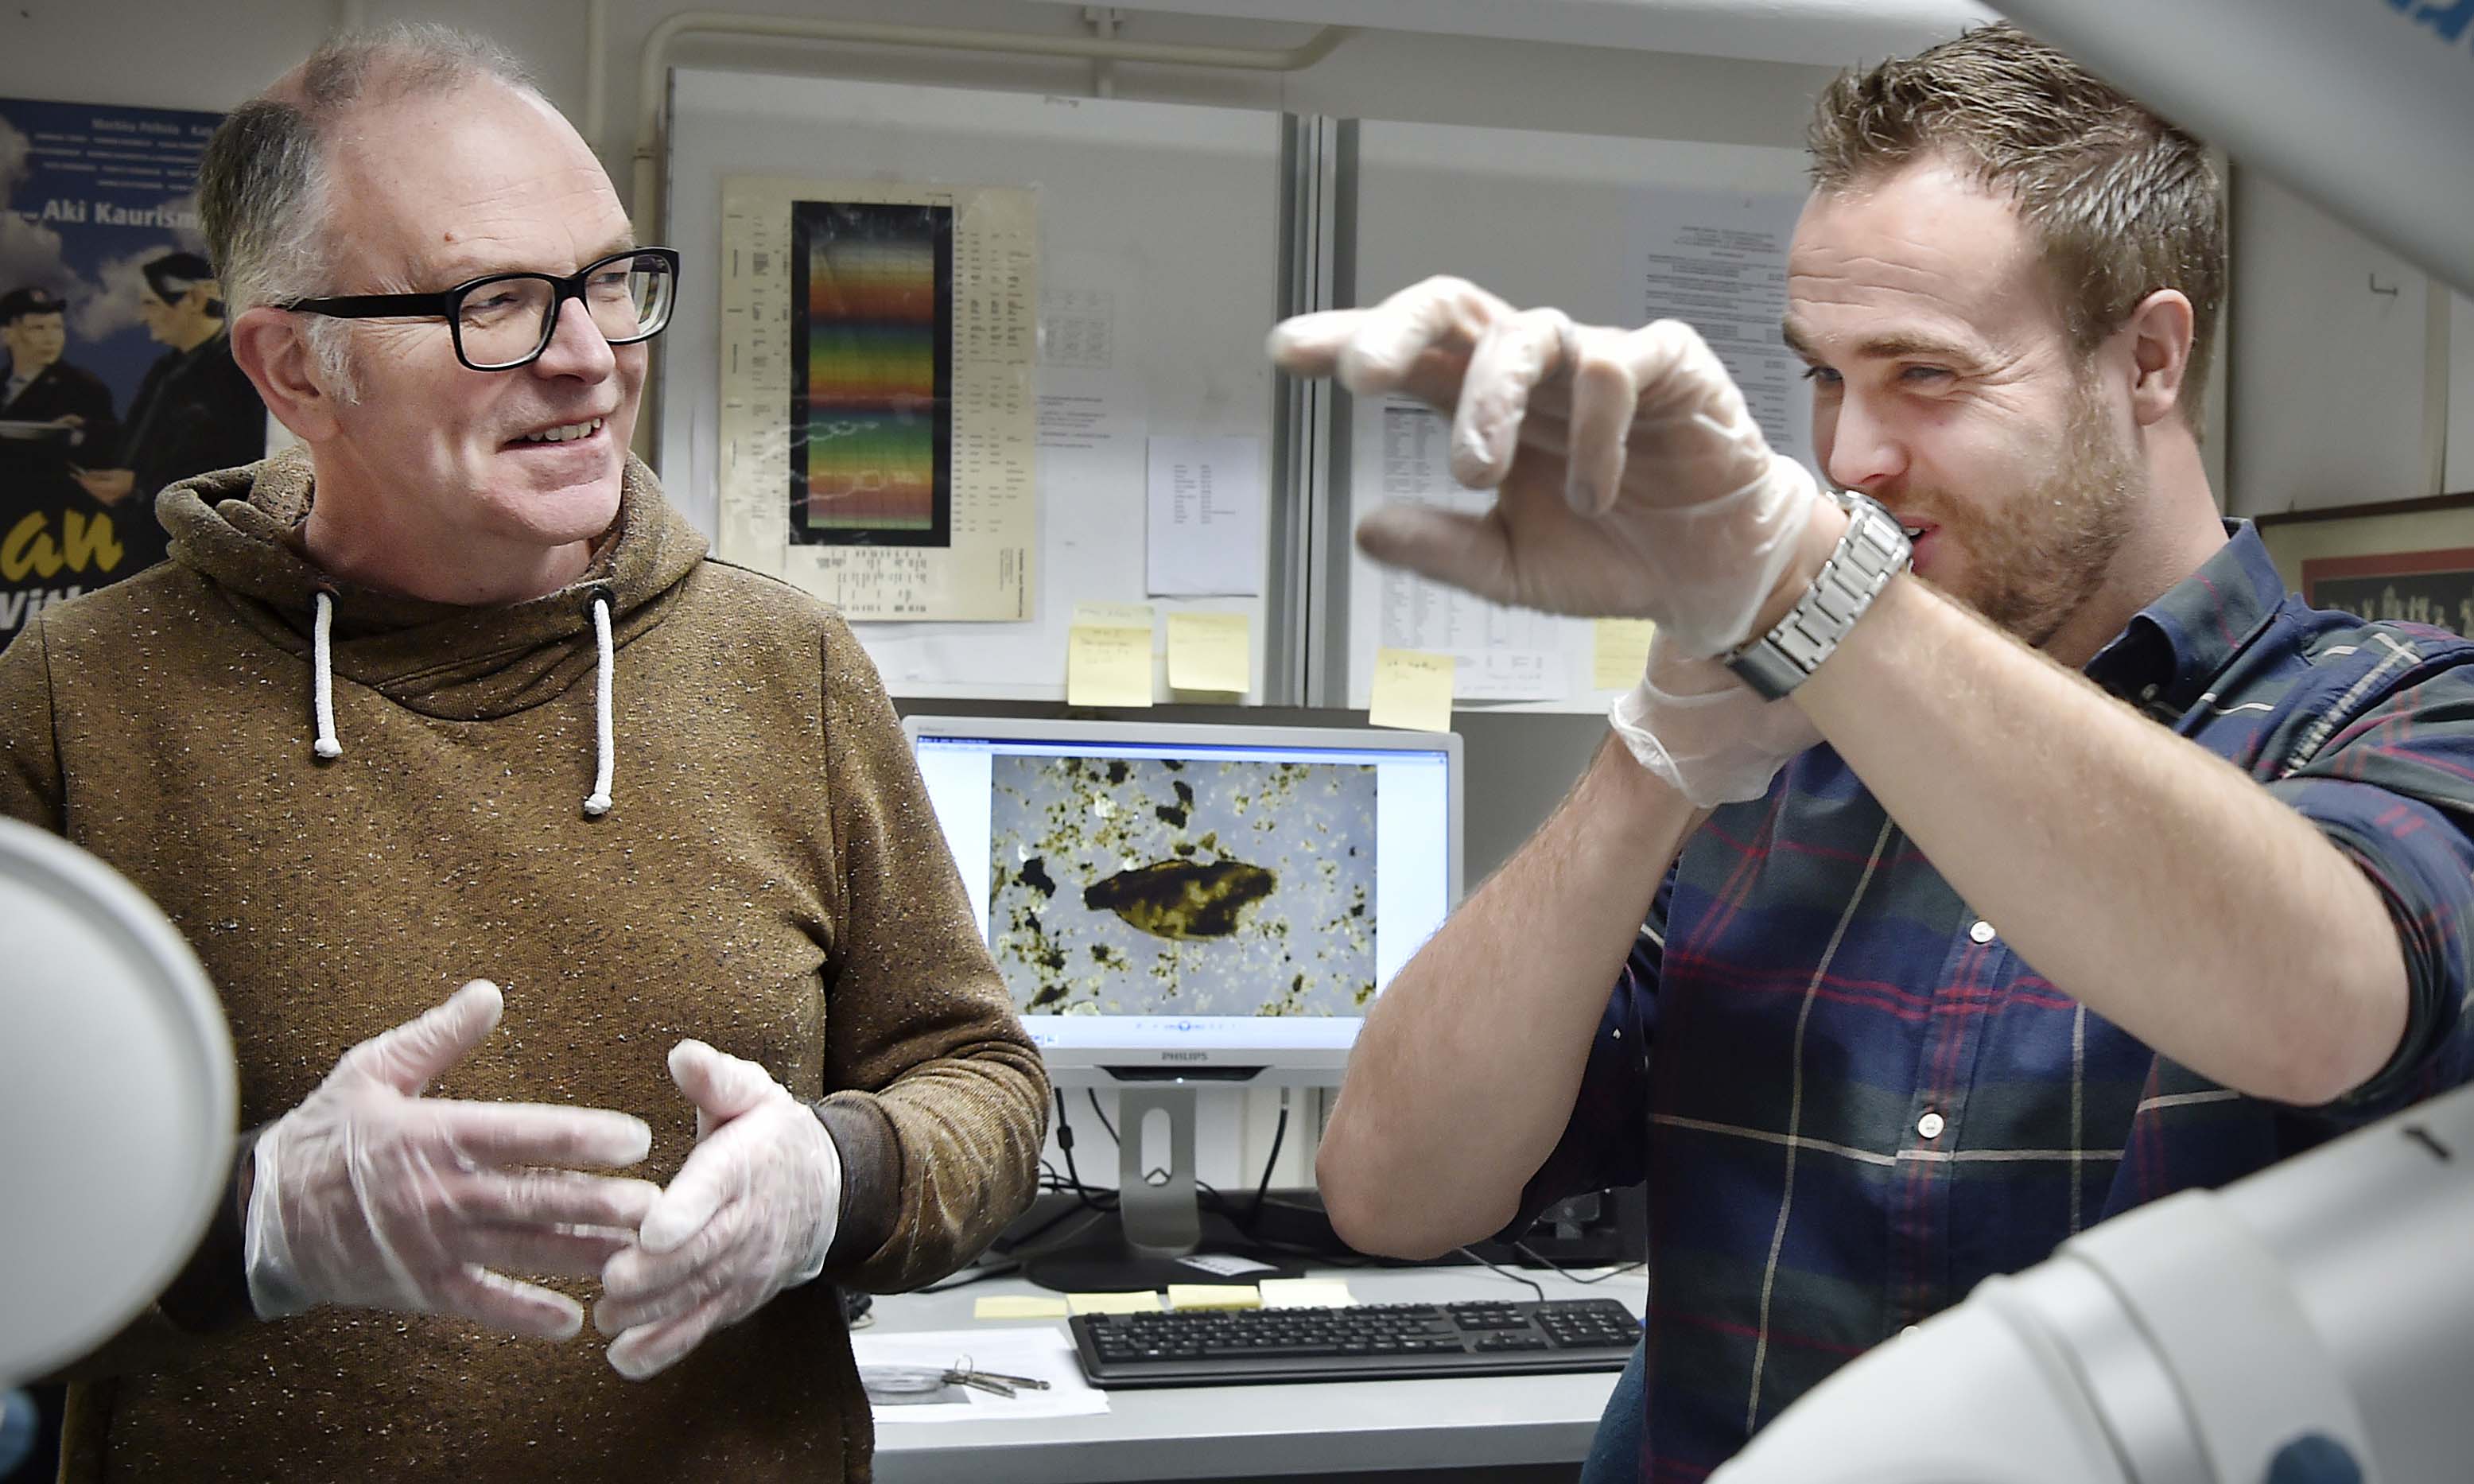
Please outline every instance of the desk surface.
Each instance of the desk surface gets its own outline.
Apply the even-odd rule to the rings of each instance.
[[[1396,1470],[1477,1469],[1538,1464],[1576,1465],[1583,1459],[1616,1376],[1613,1372],[1573,1375],[1153,1389],[1111,1392],[1105,1415],[1021,1422],[881,1424],[877,1431],[876,1476],[884,1484],[1091,1484]],[[1360,1302],[1440,1302],[1477,1299],[1531,1299],[1529,1288],[1481,1267],[1316,1270],[1308,1276],[1345,1279]],[[974,1327],[973,1302],[982,1296],[1045,1292],[1017,1277],[973,1284],[943,1293],[882,1298],[875,1306],[877,1333]],[[1528,1273],[1550,1298],[1614,1297],[1637,1314],[1645,1300],[1645,1277],[1637,1272],[1587,1286],[1550,1273]]]

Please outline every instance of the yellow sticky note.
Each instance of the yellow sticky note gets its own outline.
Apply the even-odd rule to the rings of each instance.
[[[1594,622],[1592,686],[1599,690],[1630,690],[1642,679],[1655,624],[1648,620],[1600,619]]]
[[[1123,627],[1150,629],[1154,626],[1154,608],[1149,603],[1077,602],[1074,607],[1073,625],[1086,627]]]
[[[1064,1318],[1070,1314],[1069,1304],[1064,1298],[1052,1296],[1009,1295],[980,1297],[974,1303],[974,1318],[978,1320],[1031,1320]]]
[[[1345,1307],[1353,1305],[1356,1302],[1346,1281],[1333,1279],[1267,1279],[1258,1284],[1263,1306],[1271,1309],[1303,1307]]]
[[[1075,625],[1070,632],[1068,663],[1068,702],[1074,706],[1150,707],[1153,701],[1152,628],[1144,627]]]
[[[1169,682],[1172,690],[1243,693],[1250,689],[1250,619],[1246,613],[1172,612],[1169,616]]]
[[[1255,1284],[1188,1284],[1171,1283],[1168,1289],[1169,1308],[1179,1310],[1233,1310],[1261,1308],[1264,1302]]]
[[[1377,652],[1370,712],[1370,724],[1439,732],[1450,730],[1455,665],[1453,656],[1382,647]]]
[[[1067,1301],[1072,1314],[1123,1313],[1159,1312],[1163,1307],[1160,1294],[1153,1289],[1134,1292],[1068,1294]]]

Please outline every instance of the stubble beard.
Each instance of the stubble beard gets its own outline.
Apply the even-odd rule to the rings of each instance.
[[[1959,595],[1989,620],[2032,646],[2043,646],[2101,586],[2127,534],[2127,516],[2145,480],[2145,472],[2130,449],[2114,433],[2091,386],[2074,390],[2071,419],[2052,467],[2042,481],[1990,515],[1958,503],[1952,514],[1963,514],[1962,547],[1972,558],[1971,592]]]

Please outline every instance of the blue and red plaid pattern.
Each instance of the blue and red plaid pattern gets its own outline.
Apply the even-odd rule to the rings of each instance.
[[[2031,1266],[2082,1228],[2171,1192],[2226,1182],[2467,1078],[2474,1069],[2474,1018],[2464,1015],[2474,896],[2474,645],[2441,631],[2313,610],[2288,592],[2254,530],[2236,524],[2226,547],[2133,621],[2088,668],[2089,676],[2158,722],[2238,765],[2320,829],[2374,881],[2399,930],[2413,987],[2409,1033],[2389,1067],[2335,1106],[2302,1110],[2235,1094],[2170,1062],[2043,980],[1948,884],[1831,748],[1818,746],[1791,762],[1763,799],[1719,810],[1686,845],[1616,982],[1567,1131],[1529,1185],[1523,1217],[1574,1191],[1647,1180],[1651,1217],[1643,1478],[1661,1484],[1702,1479],[1780,1411],[1849,1359],[1962,1298],[1983,1277]]]

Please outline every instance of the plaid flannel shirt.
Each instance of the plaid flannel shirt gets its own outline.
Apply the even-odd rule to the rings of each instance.
[[[1657,1484],[1701,1479],[1791,1402],[1849,1359],[1965,1296],[1984,1277],[2030,1267],[2084,1227],[2176,1190],[2221,1184],[2464,1080],[2474,1068],[2474,1018],[2464,1015],[2474,895],[2474,645],[2442,631],[2314,610],[2290,594],[2254,530],[2232,523],[2227,546],[2131,622],[2087,668],[2090,677],[2164,726],[2243,767],[2360,865],[2385,901],[2402,940],[2412,991],[2408,1032],[2389,1065],[2337,1105],[2300,1109],[2235,1094],[2169,1061],[2042,979],[1930,864],[1831,747],[1792,760],[1762,799],[1719,810],[1688,841],[1616,982],[1566,1133],[1529,1184],[1520,1221],[1564,1194],[1646,1180],[1651,1212],[1643,1478]]]

